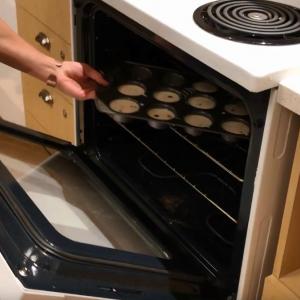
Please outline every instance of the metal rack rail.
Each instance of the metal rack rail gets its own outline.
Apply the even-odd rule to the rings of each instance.
[[[173,127],[170,127],[170,130],[174,132],[175,134],[179,136],[185,141],[208,158],[209,159],[215,164],[226,172],[234,178],[240,182],[243,183],[244,179],[237,175],[232,171],[230,170],[219,161],[208,153],[202,149],[197,145],[191,141],[177,130]]]
[[[144,147],[152,154],[169,169],[175,174],[196,192],[200,195],[205,199],[219,211],[223,214],[230,220],[236,224],[237,224],[237,220],[219,205],[216,203],[209,197],[204,193],[194,184],[187,179],[185,175],[182,174],[178,171],[169,163],[163,158],[154,150],[148,145],[132,131],[125,126],[124,124],[120,123],[118,123],[123,129],[133,137]]]

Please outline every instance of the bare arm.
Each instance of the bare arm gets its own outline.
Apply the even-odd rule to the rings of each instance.
[[[39,51],[25,41],[13,31],[10,28],[5,22],[0,19],[0,62],[33,76],[44,82],[49,82],[49,78],[53,80],[58,89],[71,96],[81,100],[93,98],[95,97],[95,91],[97,84],[102,85],[107,85],[107,82],[103,78],[100,73],[93,69],[88,65],[76,62],[65,62],[59,67],[57,62],[52,58]]]

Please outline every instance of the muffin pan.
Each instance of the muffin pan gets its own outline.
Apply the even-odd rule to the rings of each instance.
[[[194,136],[200,135],[202,131],[218,133],[227,136],[233,136],[237,138],[246,138],[250,136],[250,122],[246,107],[240,100],[235,99],[225,91],[221,89],[214,84],[194,74],[175,71],[170,69],[133,63],[129,62],[125,62],[113,70],[107,75],[110,82],[109,86],[98,90],[98,99],[95,100],[97,109],[102,112],[112,115],[115,120],[119,122],[125,122],[131,119],[141,119],[147,121],[150,126],[159,129],[170,126],[178,126],[184,128],[187,133]]]

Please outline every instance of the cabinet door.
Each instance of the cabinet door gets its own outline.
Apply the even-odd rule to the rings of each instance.
[[[71,42],[71,19],[70,15],[71,9],[71,0],[16,0],[17,5],[21,7],[31,14],[40,21],[50,28],[55,32],[65,41],[70,44]]]
[[[17,7],[18,29],[20,35],[28,42],[40,51],[60,61],[72,59],[70,28],[70,10],[69,1],[41,1],[35,6],[36,1],[17,1]],[[50,88],[43,83],[24,74],[22,74],[22,81],[26,126],[32,129],[55,137],[76,144],[76,109],[75,100],[61,93],[57,90]],[[58,14],[54,19],[54,7]],[[61,30],[55,25],[60,24]],[[54,21],[59,19],[59,23]]]

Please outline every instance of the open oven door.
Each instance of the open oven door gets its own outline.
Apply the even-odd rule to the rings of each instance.
[[[2,122],[0,128],[0,251],[14,275],[26,289],[39,290],[51,292],[118,299],[217,299],[218,289],[211,286],[210,282],[213,276],[203,269],[195,268],[185,260],[178,259],[178,254],[172,245],[164,243],[159,232],[152,230],[148,220],[141,221],[136,211],[130,209],[120,200],[126,196],[119,193],[118,188],[109,181],[105,173],[100,171],[96,174],[84,159],[85,148],[77,148],[42,135]]]

